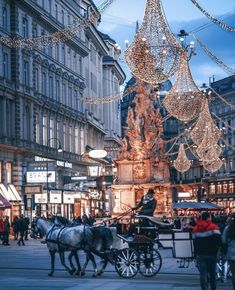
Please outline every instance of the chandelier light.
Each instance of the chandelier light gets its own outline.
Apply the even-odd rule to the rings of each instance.
[[[223,161],[219,158],[215,158],[217,159],[207,162],[206,161],[202,162],[202,164],[204,169],[211,173],[213,173],[220,169],[223,164]]]
[[[173,164],[177,171],[182,172],[182,173],[188,171],[191,166],[191,162],[186,155],[185,148],[184,150],[184,145],[185,144],[181,143],[179,149],[178,155],[176,160],[173,163]]]
[[[188,121],[194,119],[199,116],[199,115],[202,110],[205,100],[203,93],[198,88],[193,80],[189,67],[187,54],[185,50],[181,48],[179,69],[176,76],[176,81],[171,89],[165,97],[163,103],[170,114],[176,118],[182,121]]]
[[[191,138],[196,145],[200,145],[202,142],[205,135],[205,131],[208,136],[207,138],[208,146],[211,146],[217,143],[221,136],[221,132],[219,128],[217,128],[212,118],[209,109],[208,102],[209,101],[205,100],[205,104],[203,109],[199,116],[199,117],[190,133],[189,134]]]
[[[163,82],[176,73],[178,67],[180,51],[180,47],[174,36],[170,31],[164,14],[160,0],[147,0],[144,18],[141,26],[134,40],[127,48],[125,54],[125,60],[133,75],[138,79],[151,84],[157,84]]]

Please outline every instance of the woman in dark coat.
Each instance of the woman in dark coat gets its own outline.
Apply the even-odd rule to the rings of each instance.
[[[19,226],[19,220],[17,216],[15,216],[13,220],[12,225],[14,236],[14,240],[18,240]]]

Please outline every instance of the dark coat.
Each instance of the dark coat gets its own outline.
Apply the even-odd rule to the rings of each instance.
[[[222,244],[220,231],[217,225],[213,223],[209,220],[198,220],[197,224],[196,225],[193,229],[193,233],[194,245],[195,255],[217,256],[219,248],[220,248]]]
[[[137,209],[141,207],[142,207],[139,213],[140,215],[153,216],[154,212],[156,208],[157,204],[156,200],[153,198],[149,198],[148,195],[144,195],[141,199],[141,200],[138,205],[134,208],[132,209]]]

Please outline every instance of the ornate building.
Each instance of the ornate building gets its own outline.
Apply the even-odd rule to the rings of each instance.
[[[13,201],[15,211],[10,214],[16,214],[25,209],[28,215],[34,214],[38,207],[43,215],[49,212],[65,214],[70,217],[74,214],[78,215],[85,211],[85,207],[91,206],[89,196],[86,192],[80,192],[78,188],[73,187],[64,191],[64,177],[83,176],[87,177],[87,163],[81,159],[87,145],[96,149],[102,149],[110,144],[118,146],[120,133],[119,116],[117,112],[118,101],[107,104],[100,104],[97,100],[105,96],[111,96],[119,93],[119,87],[124,81],[125,75],[118,63],[119,52],[114,41],[97,31],[100,20],[100,15],[92,0],[82,0],[75,1],[55,0],[34,0],[16,1],[0,0],[0,36],[11,37],[29,38],[43,36],[61,29],[74,23],[79,19],[86,21],[91,17],[92,24],[79,30],[76,35],[61,43],[29,49],[25,47],[11,48],[1,43],[0,58],[2,64],[0,70],[0,183],[2,188],[0,192],[10,199],[10,192],[16,197]],[[100,200],[95,200],[92,205],[95,209],[102,206]],[[56,175],[52,181],[48,175],[50,170]],[[58,154],[58,147],[62,148],[63,152]],[[86,99],[93,100],[89,105]],[[45,178],[39,179],[41,173]],[[51,170],[49,162],[53,162]]]

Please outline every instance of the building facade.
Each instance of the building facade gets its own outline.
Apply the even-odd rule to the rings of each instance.
[[[11,186],[15,192],[15,200],[11,200],[16,210],[10,214],[14,215],[25,210],[27,215],[35,214],[38,209],[44,216],[50,212],[63,214],[69,217],[82,214],[88,208],[92,206],[98,209],[102,204],[98,197],[91,206],[88,186],[87,191],[82,192],[74,184],[64,190],[64,179],[69,176],[88,176],[87,167],[93,165],[83,161],[82,156],[87,145],[96,149],[103,149],[106,143],[119,144],[120,128],[120,116],[116,112],[118,101],[104,104],[95,100],[119,93],[119,86],[124,82],[125,76],[118,62],[119,52],[116,48],[114,40],[111,42],[98,31],[98,26],[101,17],[93,1],[83,0],[56,1],[33,0],[15,1],[0,0],[0,36],[7,37],[30,38],[43,36],[73,25],[77,21],[86,21],[91,18],[92,23],[88,26],[83,26],[64,42],[54,43],[50,46],[39,46],[32,49],[25,47],[13,48],[0,44],[0,60],[2,64],[0,69],[0,182],[8,199]],[[53,180],[48,176],[50,169],[55,175]],[[58,147],[62,147],[62,153],[57,152]],[[49,162],[53,162],[51,170]]]

